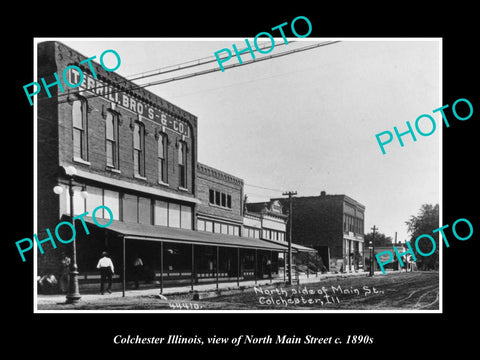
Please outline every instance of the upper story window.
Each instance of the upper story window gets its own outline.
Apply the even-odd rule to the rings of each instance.
[[[232,208],[232,199],[230,194],[227,194],[213,189],[209,189],[209,202],[210,204],[219,206],[224,207],[230,209]]]
[[[133,153],[134,161],[134,174],[138,176],[145,176],[145,167],[144,165],[145,161],[144,142],[145,132],[143,124],[135,122],[134,126],[133,135],[134,155]]]
[[[178,155],[179,177],[179,186],[183,188],[187,188],[187,175],[186,162],[187,164],[186,155],[187,151],[186,147],[186,143],[182,141],[180,141],[178,147]]]
[[[167,161],[168,157],[168,152],[167,154],[168,146],[168,139],[166,134],[160,133],[158,137],[158,177],[159,181],[164,183],[168,183],[167,171],[168,167]]]
[[[87,161],[88,159],[87,124],[87,105],[85,99],[78,99],[73,101],[72,108],[73,132],[73,150],[74,158],[78,158]]]
[[[117,169],[119,168],[118,143],[118,115],[110,111],[107,111],[106,116],[106,160],[107,166]]]

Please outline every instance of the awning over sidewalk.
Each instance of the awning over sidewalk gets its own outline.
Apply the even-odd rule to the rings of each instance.
[[[121,221],[113,220],[109,226],[104,228],[107,231],[122,235],[127,239],[183,243],[199,245],[231,247],[264,250],[270,250],[279,252],[283,252],[287,250],[286,246],[258,239],[221,234],[175,228],[162,226],[133,223],[126,223]],[[97,227],[92,218],[86,216],[83,218],[90,227]]]
[[[306,247],[302,245],[298,244],[292,242],[292,252],[300,252],[317,253],[317,250],[313,248]],[[285,251],[288,251],[288,242],[280,242],[282,243],[275,242],[271,240],[266,240],[262,239],[262,240],[271,244],[283,246],[285,249]]]
[[[292,248],[296,250],[298,252],[302,252],[317,253],[317,250],[313,248],[311,248],[301,245],[293,243],[292,244]],[[288,245],[287,246],[288,248]]]

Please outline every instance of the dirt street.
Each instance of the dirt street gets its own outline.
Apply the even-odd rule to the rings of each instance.
[[[325,279],[316,283],[287,286],[283,285],[267,286],[260,286],[239,292],[235,292],[213,297],[201,298],[197,300],[193,300],[192,294],[186,294],[180,297],[167,297],[167,300],[161,300],[155,295],[141,295],[122,298],[105,296],[91,301],[82,301],[75,305],[61,303],[39,304],[38,310],[295,310],[330,310],[334,309],[357,310],[437,310],[439,306],[439,272],[419,272],[407,273],[403,272],[385,275],[345,277]]]

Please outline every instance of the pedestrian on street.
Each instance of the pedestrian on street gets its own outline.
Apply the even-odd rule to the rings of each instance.
[[[210,259],[208,265],[209,263],[209,271],[213,277],[215,274],[214,269],[214,265],[213,260]]]
[[[61,292],[66,294],[69,288],[69,274],[70,270],[71,260],[68,256],[66,256],[65,252],[62,252],[62,254],[61,267],[59,280]]]
[[[108,285],[107,290],[109,294],[111,293],[112,277],[112,276],[114,272],[114,268],[113,264],[111,260],[108,256],[107,252],[103,251],[105,252],[102,252],[102,257],[98,262],[97,267],[100,271],[101,278],[100,287],[100,291],[103,296],[104,292],[104,287],[105,281],[108,281]]]
[[[134,276],[135,288],[138,289],[139,287],[139,280],[142,276],[143,272],[143,262],[139,255],[137,254],[134,260],[133,264],[134,272]]]

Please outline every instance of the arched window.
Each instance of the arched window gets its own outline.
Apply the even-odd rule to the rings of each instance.
[[[73,137],[73,152],[74,158],[81,159],[87,161],[88,159],[88,152],[87,129],[87,107],[86,100],[78,98],[79,99],[74,100],[72,106]]]
[[[179,186],[183,188],[187,188],[187,151],[186,143],[182,141],[180,141],[178,147],[178,155],[179,177]]]
[[[144,165],[145,161],[144,142],[145,132],[143,124],[140,123],[135,121],[133,133],[134,161],[134,174],[138,176],[145,176],[145,167]]]
[[[164,133],[160,133],[158,136],[158,176],[159,182],[168,183],[168,145],[168,136]]]
[[[119,168],[118,149],[118,115],[115,113],[107,110],[106,115],[106,160],[107,166],[117,169]]]

